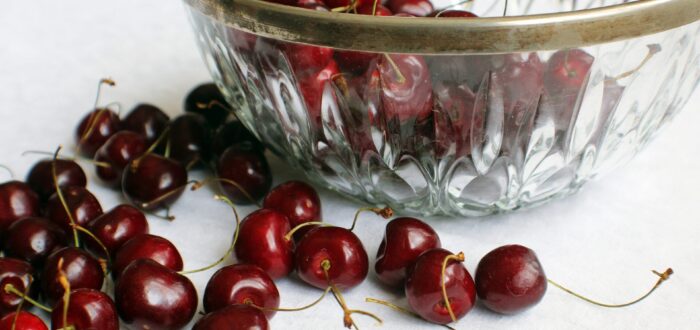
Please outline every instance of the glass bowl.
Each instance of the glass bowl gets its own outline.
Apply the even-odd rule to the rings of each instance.
[[[318,11],[253,0],[185,0],[204,60],[240,120],[274,152],[307,174],[309,179],[341,193],[374,204],[386,204],[409,213],[479,216],[536,205],[577,191],[587,181],[632,157],[682,108],[700,80],[700,0],[608,1],[510,0],[505,18],[503,2],[473,2],[472,10],[483,17],[470,19],[382,17]]]

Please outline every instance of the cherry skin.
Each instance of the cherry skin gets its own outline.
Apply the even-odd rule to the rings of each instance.
[[[129,131],[137,133],[143,136],[149,146],[156,141],[161,134],[162,134],[169,124],[170,120],[169,116],[160,109],[159,108],[149,104],[139,104],[128,113],[122,122],[123,129]]]
[[[46,201],[49,197],[55,193],[55,187],[52,172],[53,159],[43,159],[35,164],[30,170],[25,181],[39,196],[42,201]],[[87,178],[82,168],[75,162],[70,160],[56,159],[56,175],[58,186],[62,188],[74,186],[86,187],[87,183]]]
[[[31,313],[24,311],[20,311],[18,316],[16,318],[16,313],[11,313],[6,315],[0,319],[0,330],[48,330],[42,319],[35,315]]]
[[[0,316],[10,313],[16,310],[22,299],[16,295],[5,291],[6,286],[10,285],[20,292],[25,292],[28,288],[30,296],[34,296],[36,290],[33,290],[33,277],[34,271],[32,266],[28,263],[21,260],[10,258],[0,257]]]
[[[376,60],[380,55],[376,53],[361,52],[355,51],[347,51],[337,50],[335,53],[335,59],[338,65],[343,71],[347,71],[356,74],[360,74],[365,72],[372,62]],[[392,16],[392,12],[387,8],[380,4],[374,9],[374,4],[371,0],[369,3],[357,8],[357,13],[363,15],[372,15],[372,11],[375,11],[373,16]]]
[[[428,321],[440,324],[447,324],[453,321],[445,304],[443,297],[441,283],[443,277],[442,266],[446,257],[453,253],[443,249],[437,248],[424,252],[416,261],[409,272],[405,285],[405,291],[410,307],[422,318]],[[444,275],[444,281],[448,298],[456,319],[460,319],[468,313],[475,304],[476,294],[473,279],[462,263],[455,260],[449,260]]]
[[[78,147],[81,153],[88,157],[93,157],[95,153],[110,137],[121,129],[121,122],[117,114],[111,110],[102,108],[93,110],[82,119],[77,128],[75,136]]]
[[[39,199],[37,194],[33,191],[29,185],[19,181],[11,181],[0,184],[0,235],[13,223],[22,218],[32,216],[37,216],[39,213]]]
[[[539,97],[543,91],[543,74],[544,68],[542,63],[536,53],[530,53],[525,61],[519,57],[506,57],[505,63],[502,69],[497,71],[496,82],[502,85],[504,89],[504,106],[507,114],[515,115],[520,112],[525,110],[529,106],[536,106]]]
[[[283,47],[285,53],[292,67],[297,74],[301,74],[305,72],[317,72],[325,67],[331,60],[333,56],[333,49],[331,48],[292,43],[286,43]]]
[[[263,207],[277,211],[286,216],[292,228],[306,222],[317,221],[321,221],[322,217],[321,206],[321,202],[318,194],[312,186],[300,181],[289,181],[279,185],[272,189],[265,198],[263,202]],[[314,226],[308,226],[300,229],[294,234],[295,240],[299,240],[304,234],[310,230]]]
[[[198,86],[191,90],[184,101],[184,108],[186,112],[199,114],[203,116],[212,128],[217,128],[221,125],[224,124],[229,115],[228,103],[216,84],[212,83],[206,83]],[[213,101],[219,103],[219,105],[212,104]]]
[[[352,288],[360,284],[366,277],[368,273],[368,257],[364,247],[358,237],[348,229],[337,227],[319,227],[310,231],[301,239],[295,251],[295,260],[298,276],[305,282],[317,288],[325,289],[330,281],[336,285],[338,289],[343,290]],[[322,265],[326,261],[330,262],[328,273],[328,278],[326,278]]]
[[[149,226],[146,217],[142,212],[130,205],[123,204],[117,206],[89,223],[88,228],[100,241],[107,249],[110,256],[114,256],[121,246],[135,236],[142,234],[148,234],[149,230]],[[97,242],[90,238],[86,238],[86,243],[94,253],[103,254],[104,252]]]
[[[374,16],[392,16],[393,14],[391,10],[381,4],[381,2],[377,4],[375,9],[373,1],[369,2],[357,8],[357,14],[366,15],[373,15],[374,10]]]
[[[514,314],[525,310],[537,304],[543,297],[547,288],[547,280],[543,269],[534,251],[521,245],[507,245],[498,248],[485,255],[479,263],[475,274],[477,294],[486,307],[493,311],[504,314]]]
[[[195,113],[186,113],[175,118],[170,125],[169,139],[170,147],[170,157],[175,160],[179,161],[183,166],[190,166],[199,162],[209,159],[210,155],[209,145],[211,140],[212,133],[206,118],[202,115]]]
[[[373,2],[370,0],[323,0],[324,3],[330,8],[346,7],[349,6],[361,7],[367,4]]]
[[[132,238],[123,244],[117,251],[112,266],[112,272],[115,277],[119,276],[127,266],[136,260],[143,259],[149,259],[173,271],[181,271],[183,268],[183,260],[177,248],[168,240],[159,236],[148,234],[140,234]]]
[[[199,320],[194,326],[192,330],[219,330],[223,329],[232,330],[269,330],[268,322],[263,312],[256,308],[245,305],[232,305],[208,314],[207,314]]]
[[[265,157],[262,152],[243,145],[235,145],[226,149],[219,159],[216,167],[219,178],[233,181],[245,191],[243,192],[235,185],[220,180],[219,185],[224,192],[234,203],[241,204],[251,204],[263,197],[270,189],[272,182],[272,178],[269,166]]]
[[[141,156],[148,148],[146,138],[140,134],[128,131],[122,131],[115,134],[107,140],[97,152],[95,156],[95,160],[109,165],[109,167],[101,166],[96,166],[96,172],[97,176],[110,186],[118,187],[121,183],[122,173],[124,168],[133,160]]]
[[[83,288],[100,290],[102,286],[104,278],[104,272],[101,263],[85,251],[75,247],[65,247],[56,251],[49,256],[46,261],[41,278],[41,284],[42,292],[46,299],[52,304],[61,299],[65,291],[59,280],[58,264],[60,259],[63,259],[63,265],[62,269],[70,285],[71,290]]]
[[[118,312],[122,319],[133,328],[144,329],[178,329],[185,326],[193,317],[196,311],[198,302],[197,293],[193,284],[188,278],[173,271],[149,259],[141,259],[133,262],[126,268],[116,283],[115,292],[115,300]]]
[[[421,55],[388,54],[380,57],[376,71],[379,75],[380,83],[380,92],[383,109],[388,121],[396,117],[400,123],[405,123],[411,120],[421,122],[431,115],[433,104],[432,94],[433,95],[431,79],[427,64]]]
[[[400,14],[408,14],[419,17],[427,16],[434,11],[433,6],[430,1],[426,0],[389,0],[386,5],[393,13]]]
[[[219,157],[230,146],[241,144],[248,148],[256,150],[263,151],[265,146],[238,120],[232,120],[218,128],[214,134],[211,144],[211,151],[214,156]]]
[[[77,186],[62,188],[62,194],[76,224],[81,226],[86,227],[89,222],[103,214],[102,208],[99,202],[95,196],[85,188]],[[71,221],[66,211],[57,194],[54,194],[47,202],[46,212],[49,219],[60,226],[67,232],[72,232]]]
[[[300,90],[305,102],[309,116],[313,123],[317,125],[321,124],[321,111],[323,93],[327,83],[331,82],[332,78],[340,74],[337,63],[334,61],[330,61],[324,68],[319,71],[312,73],[305,73],[297,76]]]
[[[64,325],[64,301],[60,299],[52,309],[51,318],[52,330],[64,329],[68,326],[72,326],[77,330],[88,329],[115,330],[119,330],[119,319],[114,302],[108,295],[98,290],[88,289],[71,290],[69,297],[68,310],[66,317],[66,322]]]
[[[569,50],[562,50],[558,51],[551,56],[548,62],[544,77],[545,85],[552,96],[555,96],[564,91],[573,89],[577,90],[581,88],[589,72],[595,58],[583,50],[579,49],[571,49]]]
[[[323,2],[318,2],[317,0],[314,0],[310,1],[300,1],[295,5],[298,7],[307,9],[312,10],[327,12],[331,11],[330,10]]]
[[[468,11],[458,10],[444,10],[442,11],[436,11],[432,12],[429,16],[440,18],[470,18],[479,17],[473,13]]]
[[[37,268],[41,268],[45,260],[52,252],[63,247],[67,244],[67,240],[66,233],[56,224],[44,218],[32,217],[28,217],[14,223],[8,228],[6,235],[3,248],[7,256],[27,261]]]
[[[254,265],[239,264],[224,267],[218,270],[211,278],[207,284],[203,299],[204,310],[209,313],[225,308],[226,306],[233,305],[251,303],[256,306],[275,309],[279,307],[280,299],[278,290],[275,284],[268,274],[262,269]],[[268,310],[264,312],[268,319],[272,318],[275,314],[275,310]]]
[[[160,208],[166,208],[177,200],[181,195],[187,182],[188,175],[185,167],[176,161],[154,154],[148,154],[130,163],[124,170],[122,180],[122,187],[125,194],[132,203],[147,210],[152,210]]]
[[[426,223],[418,219],[407,217],[392,219],[387,225],[384,236],[378,250],[375,266],[375,270],[379,279],[384,283],[394,287],[398,287],[403,286],[406,276],[407,269],[411,266],[422,253],[428,250],[441,247],[441,243],[437,233]]]
[[[294,244],[293,240],[286,240],[285,236],[291,229],[288,219],[282,214],[276,211],[262,208],[246,216],[240,224],[238,240],[235,246],[235,252],[239,262],[255,265],[264,270],[271,278],[275,279],[283,277],[289,274],[294,269],[294,260],[293,258]]]

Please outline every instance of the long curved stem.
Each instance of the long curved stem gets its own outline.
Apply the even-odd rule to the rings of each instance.
[[[310,308],[320,303],[331,290],[331,288],[327,287],[321,296],[311,303],[301,307],[291,308],[272,308],[260,306],[255,305],[252,301],[248,300],[244,302],[246,304],[263,311],[291,312],[302,311]]]
[[[11,179],[15,179],[16,176],[15,175],[11,168],[7,166],[0,164],[0,168],[1,168],[7,171],[9,174],[11,178]]]
[[[368,211],[372,212],[384,218],[385,219],[387,219],[393,216],[393,210],[389,207],[380,208],[376,207],[362,207],[356,211],[351,227],[348,229],[351,231],[355,230],[354,229],[360,214],[363,212]]]
[[[24,293],[20,291],[11,284],[6,284],[3,289],[5,293],[12,294],[16,295],[16,296],[20,297],[30,303],[34,306],[45,311],[46,312],[51,313],[52,309],[44,305],[33,299]]]
[[[328,226],[328,224],[323,222],[317,221],[312,221],[310,222],[305,222],[298,225],[291,229],[284,237],[286,241],[290,241],[295,233],[302,228],[314,225],[319,226]]]
[[[392,309],[405,314],[415,317],[419,319],[423,319],[419,315],[413,312],[408,309],[387,301],[374,298],[369,298],[369,297],[364,300],[367,302],[379,304],[386,306]],[[442,324],[440,325],[450,330],[454,330],[456,329],[446,324]]]
[[[74,239],[74,246],[79,247],[80,243],[77,229],[75,228],[76,222],[69,207],[68,206],[58,183],[56,165],[56,161],[58,157],[59,153],[62,148],[63,147],[59,145],[54,154],[52,162],[52,174],[54,186],[56,190],[56,194],[58,197],[69,219],[72,228]]]
[[[224,178],[208,178],[202,181],[195,182],[191,189],[192,191],[197,190],[204,186],[209,184],[212,182],[221,182],[232,185],[238,190],[244,194],[246,198],[250,200],[253,204],[259,207],[262,207],[258,201],[253,198],[246,190],[235,181]]]
[[[455,260],[462,263],[465,259],[464,253],[460,252],[456,255],[449,255],[444,258],[442,265],[440,283],[442,291],[442,294],[444,302],[452,321],[456,323],[457,319],[452,308],[447,292],[445,280],[445,274],[448,262],[452,260]]]
[[[327,281],[333,295],[341,307],[344,313],[344,317],[343,319],[345,327],[359,329],[352,318],[352,314],[360,314],[371,317],[377,321],[381,324],[383,323],[382,319],[375,315],[366,311],[349,309],[345,300],[341,292],[330,279],[328,272],[331,267],[330,261],[326,259],[321,262],[321,266]]]

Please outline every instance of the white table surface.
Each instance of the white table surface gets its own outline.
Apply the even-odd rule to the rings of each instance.
[[[631,163],[588,185],[579,194],[532,210],[478,219],[439,219],[432,222],[447,249],[466,252],[466,265],[472,273],[480,257],[492,249],[507,243],[520,243],[535,249],[549,277],[603,301],[622,302],[639,295],[657,279],[649,270],[672,267],[677,273],[647,300],[629,308],[612,310],[586,304],[550,286],[544,300],[531,311],[515,316],[498,316],[478,306],[456,325],[461,329],[663,328],[687,329],[700,327],[700,218],[697,213],[700,159],[698,136],[700,92],[696,92],[682,113]],[[54,150],[59,143],[70,147],[77,122],[92,106],[96,81],[105,75],[115,78],[118,87],[105,90],[103,103],[118,99],[127,110],[139,101],[155,103],[173,116],[181,112],[182,98],[193,85],[209,80],[180,1],[148,1],[4,0],[0,20],[0,163],[13,167],[21,178],[38,156],[20,156],[24,150]],[[152,232],[172,240],[185,258],[185,268],[192,269],[215,260],[225,251],[233,230],[230,209],[212,199],[210,190],[187,193],[172,209],[178,219],[171,223],[151,217]],[[381,290],[371,273],[362,286],[345,293],[350,306],[373,311],[385,319],[384,329],[429,329],[437,327],[363,301],[368,296],[384,298],[406,304],[401,294]],[[272,329],[342,329],[342,314],[334,299],[328,298],[314,309],[298,313],[278,313],[271,322]],[[328,191],[321,191],[325,221],[346,226],[359,205]],[[283,306],[298,306],[314,300],[320,292],[292,277],[278,281]],[[375,254],[383,233],[384,223],[369,216],[361,222],[357,231],[371,256]],[[120,195],[101,186],[90,165],[84,164],[90,179],[89,187],[108,209],[122,202]],[[276,182],[303,176],[288,169],[277,159],[270,157]],[[201,296],[212,271],[191,276]],[[357,315],[356,320],[362,329],[381,329],[371,320]],[[253,208],[242,208],[247,214]]]

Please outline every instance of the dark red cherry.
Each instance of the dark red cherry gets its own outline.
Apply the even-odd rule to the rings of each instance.
[[[379,75],[381,90],[381,101],[387,121],[396,118],[401,124],[410,121],[422,121],[432,114],[433,101],[432,97],[433,93],[431,79],[427,64],[421,55],[388,54],[380,57],[376,70]]]
[[[536,305],[543,297],[547,288],[547,280],[543,269],[534,251],[521,245],[507,245],[498,248],[485,255],[479,263],[475,274],[476,288],[479,298],[487,308],[498,313],[509,314],[517,313]]]
[[[577,90],[581,88],[589,72],[595,58],[583,50],[579,49],[571,49],[569,50],[560,50],[553,54],[548,61],[544,77],[545,85],[550,94],[556,96],[563,91],[572,89]]]
[[[357,236],[348,229],[337,227],[319,227],[310,231],[301,239],[294,253],[297,272],[299,277],[305,282],[317,288],[326,289],[329,280],[335,284],[340,290],[350,289],[360,284],[366,277],[368,273],[368,257],[363,245]],[[328,278],[326,278],[323,267],[324,261],[329,262]]]
[[[256,306],[274,309],[278,308],[280,300],[278,289],[273,281],[267,273],[259,267],[254,265],[239,264],[224,267],[218,270],[211,278],[207,284],[203,299],[204,310],[208,313],[219,310],[231,305],[251,303]],[[275,314],[275,310],[268,310],[264,312],[268,319],[272,318]]]
[[[88,157],[93,157],[95,153],[110,137],[121,129],[121,122],[117,114],[111,110],[104,108],[100,108],[92,111],[82,119],[77,128],[75,136],[77,145],[81,153]]]
[[[48,329],[42,319],[35,315],[31,313],[24,311],[20,311],[18,316],[16,316],[16,313],[10,313],[1,318],[0,319],[0,330],[48,330]]]
[[[127,131],[122,131],[115,134],[107,140],[97,152],[95,156],[96,161],[109,165],[109,167],[101,166],[96,166],[96,173],[98,177],[108,184],[115,187],[120,185],[123,169],[133,160],[141,156],[148,148],[148,143],[144,137],[138,133]]]
[[[141,103],[134,107],[126,116],[122,121],[123,129],[129,131],[137,133],[145,137],[147,145],[154,143],[163,132],[169,124],[170,120],[169,116],[157,107],[149,104],[145,104]]]
[[[135,236],[142,234],[148,234],[149,230],[149,226],[146,217],[141,211],[130,205],[123,204],[117,206],[89,223],[88,228],[100,241],[105,246],[112,257],[116,256],[116,253],[121,246]],[[97,242],[90,238],[85,238],[86,242],[90,248],[95,253],[100,254],[104,253],[102,249]]]
[[[297,2],[296,6],[302,8],[313,10],[328,12],[330,11],[330,7],[329,9],[322,1],[318,0],[313,0],[309,1],[301,1]]]
[[[409,271],[405,286],[405,292],[412,310],[426,320],[440,324],[447,324],[453,322],[444,299],[441,285],[443,280],[445,285],[449,302],[456,319],[460,319],[468,313],[475,304],[476,294],[473,279],[462,263],[456,260],[449,260],[443,277],[442,268],[444,260],[453,253],[443,249],[437,248],[425,252],[419,257]]]
[[[166,208],[177,200],[181,195],[187,182],[188,175],[185,167],[178,162],[155,154],[149,154],[131,162],[124,170],[122,181],[122,187],[126,196],[127,196],[131,203],[147,210],[151,210],[161,208]]]
[[[326,5],[330,8],[334,8],[351,6],[360,7],[367,4],[373,2],[370,0],[323,0]]]
[[[71,290],[83,288],[100,290],[102,286],[104,278],[104,271],[99,261],[85,251],[75,247],[65,247],[52,253],[47,259],[41,277],[41,283],[42,293],[48,301],[52,304],[61,299],[65,291],[59,280],[59,272],[58,270],[59,260],[63,259],[63,264],[62,269],[70,285]]]
[[[386,4],[389,9],[394,13],[399,14],[409,14],[417,17],[427,16],[434,11],[433,6],[430,1],[426,0],[389,0]]]
[[[206,160],[210,157],[211,130],[204,116],[196,113],[186,113],[175,118],[170,125],[169,137],[170,149],[170,157],[178,161],[183,165],[188,167]]]
[[[89,222],[103,214],[102,208],[99,202],[95,196],[85,188],[78,186],[71,186],[73,187],[61,188],[62,194],[76,224],[81,226],[86,227]],[[60,226],[67,232],[72,232],[71,223],[69,216],[56,193],[47,202],[46,212],[49,219]]]
[[[39,199],[37,194],[33,191],[29,185],[19,181],[11,181],[0,184],[0,236],[13,223],[22,218],[32,216],[37,216],[39,213]]]
[[[147,234],[141,234],[132,238],[122,245],[117,251],[112,266],[112,273],[117,278],[129,264],[136,260],[143,259],[149,259],[174,271],[181,271],[183,268],[183,260],[177,248],[168,240],[159,236]]]
[[[244,145],[248,148],[256,150],[263,151],[264,147],[260,141],[238,120],[232,120],[223,125],[216,130],[211,143],[212,154],[217,157],[223,154],[226,149],[231,146],[240,144]]]
[[[309,71],[312,73],[317,72],[325,67],[331,60],[333,56],[333,48],[291,43],[286,43],[283,48],[292,67],[297,74],[301,74]]]
[[[246,216],[240,225],[238,240],[235,247],[235,252],[239,262],[258,266],[266,272],[274,279],[286,276],[293,270],[294,266],[293,252],[294,250],[294,243],[292,239],[288,240],[284,237],[291,229],[288,219],[282,214],[276,211],[262,208]]]
[[[356,74],[361,74],[365,72],[372,62],[379,58],[380,54],[366,52],[354,51],[349,51],[337,50],[334,56],[335,60],[340,68],[344,71]]]
[[[286,5],[292,6],[297,2],[294,0],[266,0],[264,1]]]
[[[381,1],[377,4],[375,9],[373,0],[361,6],[356,9],[358,14],[364,15],[385,16],[392,16],[393,14],[391,10],[381,4]]]
[[[75,289],[70,292],[67,312],[64,324],[64,311],[65,305],[63,300],[59,300],[52,309],[51,318],[52,330],[66,329],[70,326],[77,330],[89,329],[112,330],[119,330],[119,319],[114,302],[108,295],[98,290],[90,289]]]
[[[36,293],[33,286],[33,277],[34,271],[32,266],[27,262],[17,259],[0,257],[0,316],[10,313],[16,310],[22,299],[15,294],[5,291],[6,287],[10,285],[18,291],[23,293],[29,291],[29,295],[33,297]]]
[[[66,233],[56,224],[44,218],[28,217],[14,223],[8,228],[4,242],[4,251],[7,256],[24,260],[28,262],[40,269],[46,258],[54,251],[66,245],[67,241]]]
[[[188,278],[173,271],[149,259],[142,259],[133,262],[125,269],[115,286],[115,300],[118,312],[124,322],[133,328],[142,329],[179,329],[185,326],[193,317],[196,311],[198,302],[197,293],[193,284]]]
[[[440,18],[471,18],[478,17],[477,15],[471,12],[462,10],[443,10],[441,11],[433,11],[429,16]]]
[[[262,207],[278,211],[286,216],[292,228],[306,222],[317,221],[322,221],[321,202],[319,196],[313,187],[301,181],[288,181],[273,188],[264,199]],[[304,234],[314,227],[312,226],[300,228],[294,235],[296,240],[300,239]]]
[[[403,285],[406,278],[407,269],[411,266],[422,253],[428,250],[441,247],[440,240],[437,233],[426,223],[418,219],[407,217],[392,219],[387,225],[383,239],[378,249],[375,266],[375,270],[379,279],[386,284],[394,287],[398,287]]]
[[[263,312],[256,308],[245,305],[231,305],[223,309],[207,314],[203,317],[194,325],[193,330],[220,330],[224,329],[229,330],[269,330],[268,322]]]
[[[219,182],[221,188],[224,192],[234,203],[241,204],[251,204],[263,197],[269,190],[272,183],[272,178],[269,166],[265,157],[261,151],[252,149],[243,145],[235,145],[226,149],[219,159],[217,165],[217,175],[224,180]],[[235,182],[235,185],[231,183],[225,181],[230,181]],[[239,190],[240,186],[244,191]]]
[[[331,82],[333,77],[337,76],[340,72],[335,61],[330,61],[324,68],[317,72],[302,74],[298,76],[299,87],[305,102],[309,116],[315,125],[320,125],[321,121],[321,114],[322,98],[326,84]]]
[[[198,86],[191,90],[184,101],[184,108],[186,112],[195,113],[202,115],[212,128],[217,128],[221,125],[224,124],[229,115],[228,103],[216,84],[212,83],[206,83]]]
[[[39,196],[42,201],[46,201],[49,197],[55,193],[54,180],[52,174],[52,159],[45,159],[36,163],[30,170],[27,176],[26,182]],[[74,186],[85,187],[87,183],[87,178],[82,168],[75,162],[70,160],[56,159],[56,175],[58,186],[63,188]]]

